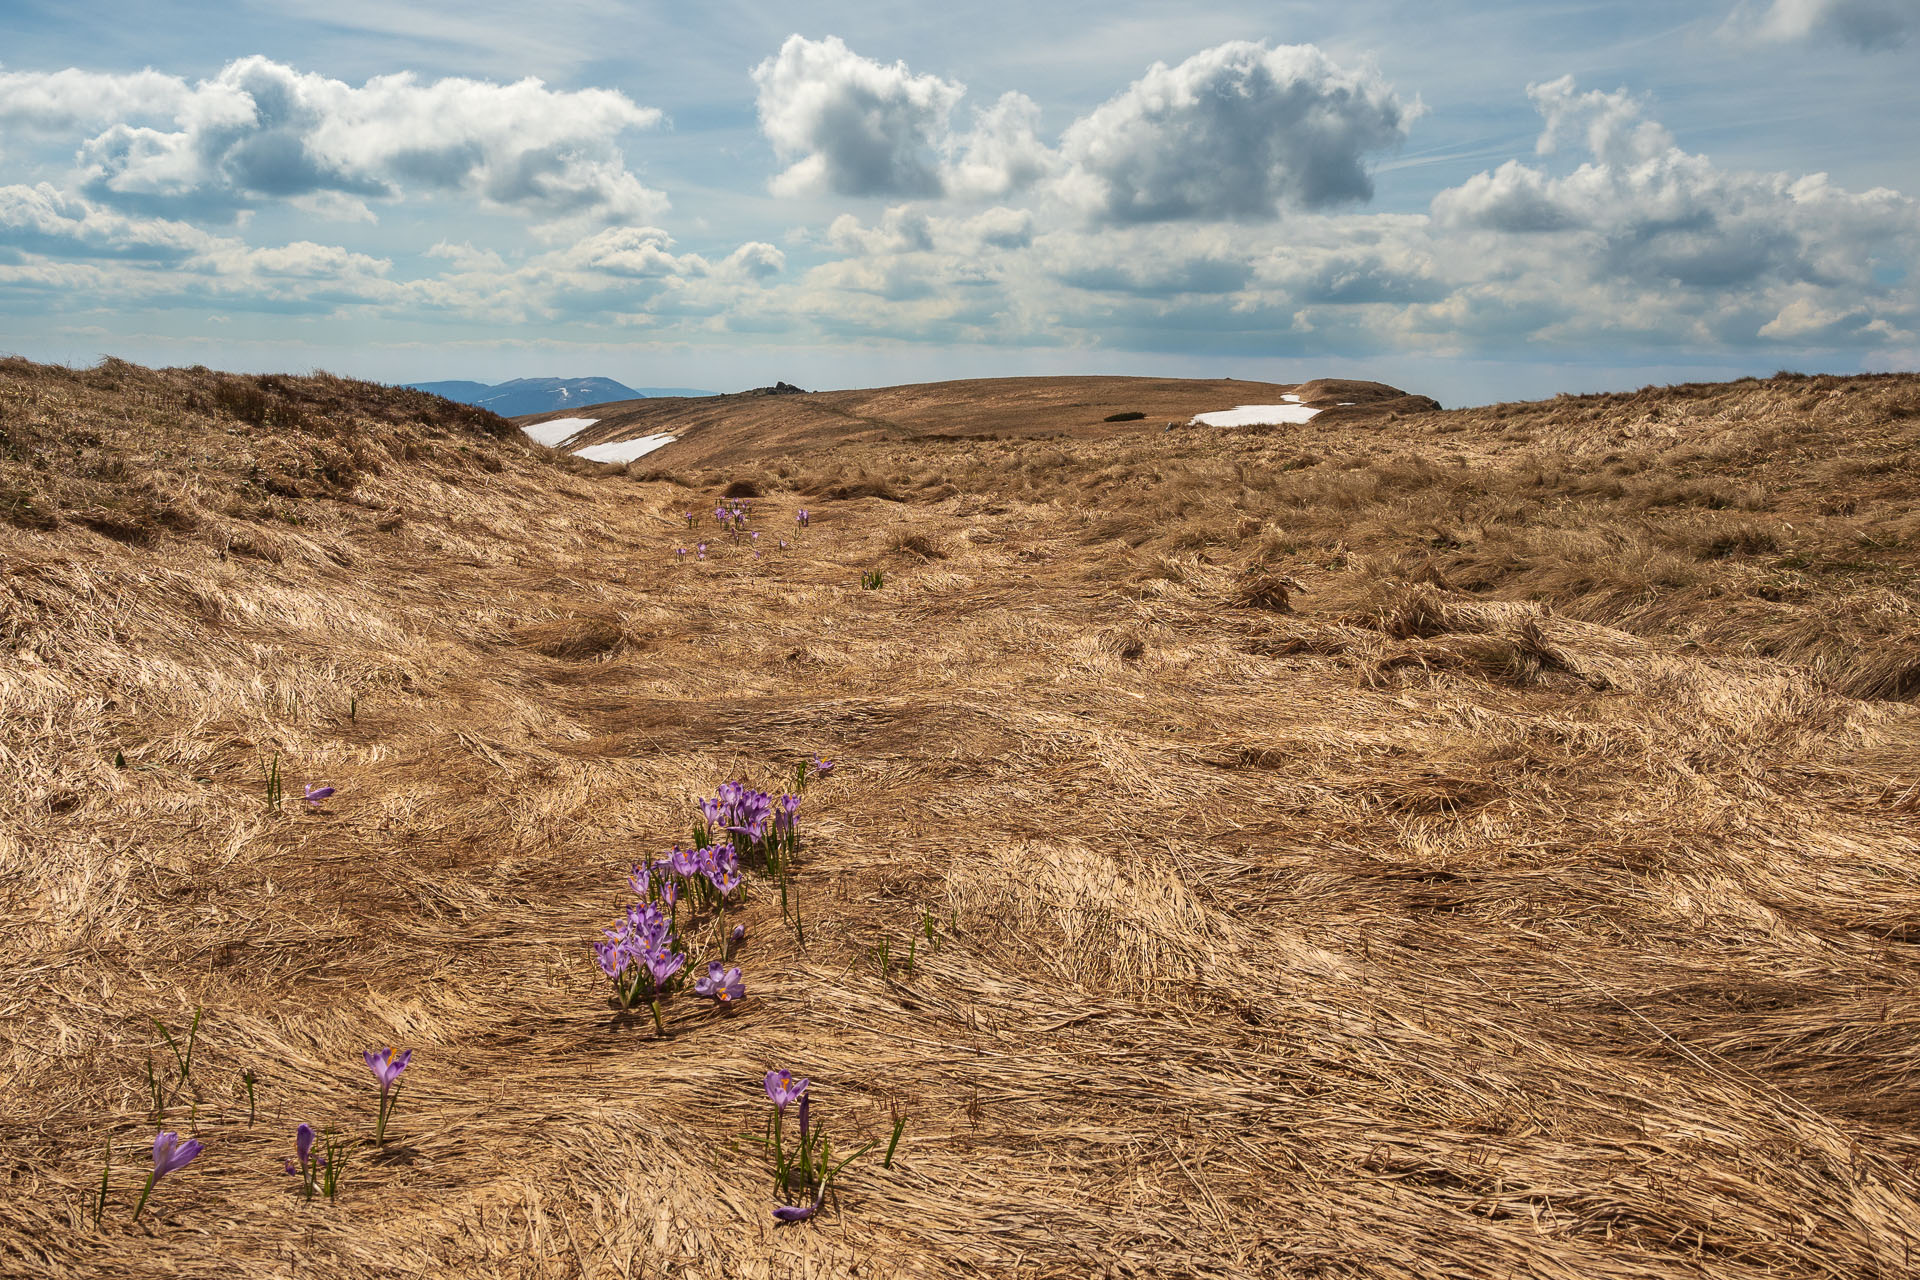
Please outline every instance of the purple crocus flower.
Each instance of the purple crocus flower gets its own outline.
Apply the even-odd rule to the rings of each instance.
[[[645,956],[644,960],[653,978],[656,989],[664,985],[669,978],[681,968],[685,960],[684,952],[649,951]]]
[[[730,937],[731,942],[736,945],[744,941],[746,934],[746,926],[742,923],[734,926],[731,932]]]
[[[690,877],[700,869],[699,851],[677,847],[671,853],[671,865],[674,872],[683,877]]]
[[[397,1098],[394,1092],[395,1083],[410,1061],[411,1049],[396,1057],[390,1047],[377,1052],[370,1050],[363,1051],[363,1057],[380,1084],[380,1096],[375,1138],[376,1145],[384,1145],[384,1132]]]
[[[832,773],[836,764],[830,760],[824,760],[817,756],[812,760],[812,766],[817,777],[825,777]]]
[[[377,1051],[369,1050],[363,1051],[364,1060],[379,1082],[383,1095],[389,1091],[409,1064],[411,1050],[404,1051],[396,1058],[391,1047]]]
[[[819,1212],[823,1205],[826,1192],[826,1184],[822,1183],[810,1204],[798,1206],[777,1206],[772,1210],[775,1220],[781,1223],[792,1223],[806,1221]]]
[[[712,998],[722,1004],[729,1004],[744,997],[744,985],[739,967],[725,968],[720,961],[711,961],[708,966],[706,974],[696,980],[694,987],[696,994]]]
[[[810,1082],[804,1078],[796,1080],[788,1069],[769,1071],[765,1079],[765,1092],[776,1108],[783,1111],[786,1105],[805,1095]]]
[[[650,884],[651,879],[649,866],[644,863],[634,863],[629,876],[629,885],[638,897],[645,898],[649,896]]]
[[[184,1167],[202,1152],[204,1144],[198,1140],[182,1140],[179,1134],[169,1131],[157,1134],[153,1148],[154,1174],[155,1179]]]
[[[309,805],[318,808],[321,802],[335,794],[335,788],[329,784],[317,788],[308,783],[304,785],[304,798]]]
[[[132,1217],[137,1220],[154,1186],[160,1178],[187,1165],[203,1150],[203,1143],[198,1140],[183,1140],[177,1132],[164,1131],[156,1135],[153,1147],[153,1167]]]
[[[742,877],[736,868],[717,865],[709,875],[709,879],[720,896],[724,898],[733,893],[742,883]]]
[[[809,523],[809,515],[807,509],[802,508],[797,511],[796,516],[796,521],[799,526],[803,527],[807,527]]]
[[[776,829],[783,832],[791,830],[796,822],[801,802],[801,796],[789,793],[781,796],[774,813],[774,821]]]
[[[687,550],[684,546],[677,548],[677,556],[683,557],[687,554]]]
[[[593,944],[597,962],[599,966],[609,979],[617,979],[624,970],[628,961],[626,949],[622,943],[610,941]]]
[[[296,1151],[297,1161],[285,1161],[285,1170],[290,1175],[307,1176],[327,1166],[326,1157],[313,1155],[313,1148],[316,1136],[311,1126],[303,1122],[296,1129]]]

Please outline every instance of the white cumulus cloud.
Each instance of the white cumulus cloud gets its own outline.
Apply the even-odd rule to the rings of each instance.
[[[1286,205],[1315,208],[1370,199],[1372,187],[1364,162],[1367,155],[1399,145],[1421,106],[1401,99],[1375,72],[1341,67],[1316,47],[1230,42],[1195,55],[1172,68],[1156,62],[1141,79],[1066,130],[1062,149],[1070,170],[1062,185],[1067,197],[1104,222],[1127,223],[1191,219],[1252,220],[1273,218]]]
[[[947,141],[949,116],[965,91],[962,85],[931,75],[914,75],[902,61],[888,66],[856,54],[837,36],[816,42],[795,34],[786,40],[777,55],[764,61],[753,70],[761,126],[779,156],[795,162],[773,182],[775,192],[785,194],[828,192],[856,196],[880,195],[933,196],[945,190],[937,150]]]
[[[1513,161],[1440,193],[1432,202],[1433,217],[1444,228],[1554,237],[1560,259],[1615,279],[1699,289],[1723,289],[1799,283],[1873,290],[1876,260],[1910,260],[1920,228],[1920,211],[1912,200],[1884,188],[1855,193],[1833,186],[1824,174],[1796,175],[1725,170],[1703,155],[1686,152],[1625,93],[1577,92],[1570,77],[1528,88],[1546,123],[1539,149],[1552,152],[1565,137],[1578,133],[1590,158],[1565,176]]]
[[[226,217],[265,200],[306,201],[358,218],[365,201],[416,194],[463,195],[565,224],[643,220],[663,210],[665,198],[644,186],[628,169],[616,141],[623,131],[657,125],[661,114],[611,90],[555,91],[533,78],[506,85],[458,78],[424,82],[409,73],[377,77],[358,87],[256,56],[235,61],[197,85],[147,70],[124,77],[67,71],[0,75],[0,122],[45,133],[113,122],[79,147],[88,195],[119,208],[187,217]]]

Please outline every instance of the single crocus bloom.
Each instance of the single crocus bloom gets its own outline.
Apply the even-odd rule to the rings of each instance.
[[[711,961],[706,974],[695,982],[696,994],[709,997],[724,1005],[737,1001],[744,997],[744,984],[738,967],[726,968],[718,961]]]
[[[625,948],[618,942],[593,943],[598,965],[608,978],[617,978],[626,967],[627,959]]]
[[[137,1220],[153,1187],[160,1178],[189,1164],[203,1149],[203,1143],[198,1140],[183,1140],[176,1132],[164,1131],[156,1135],[153,1148],[153,1167],[132,1217]]]
[[[363,1051],[364,1060],[379,1082],[383,1095],[389,1091],[410,1062],[411,1050],[407,1050],[396,1058],[391,1047],[376,1052],[371,1050]]]
[[[804,1095],[810,1082],[804,1078],[796,1080],[788,1069],[779,1069],[768,1073],[765,1079],[765,1092],[778,1109],[784,1110],[785,1106]]]
[[[306,784],[304,788],[306,802],[311,806],[318,807],[320,803],[335,793],[335,788],[329,784],[316,788],[310,784]]]
[[[645,962],[653,978],[656,987],[664,985],[667,980],[683,966],[685,959],[684,953],[676,952],[654,951],[646,955]]]
[[[832,773],[836,764],[830,760],[824,760],[817,756],[813,760],[812,765],[817,776],[824,777]]]
[[[327,1163],[325,1156],[315,1156],[312,1151],[316,1137],[315,1132],[309,1124],[303,1122],[296,1129],[296,1148],[297,1164],[292,1161],[285,1162],[286,1172],[291,1175],[305,1175],[311,1170],[316,1171],[325,1167]]]
[[[670,855],[672,868],[675,873],[683,877],[691,877],[700,869],[700,859],[697,850],[685,849],[676,846]]]
[[[782,1223],[802,1222],[809,1219],[817,1213],[823,1205],[826,1188],[824,1182],[818,1190],[814,1199],[810,1204],[799,1206],[776,1206],[772,1211],[775,1219]]]
[[[154,1175],[156,1179],[183,1167],[192,1161],[203,1149],[203,1143],[198,1140],[183,1140],[177,1133],[169,1131],[157,1134],[153,1147]]]
[[[736,944],[744,940],[746,936],[746,926],[743,924],[736,924],[730,933],[731,941]]]

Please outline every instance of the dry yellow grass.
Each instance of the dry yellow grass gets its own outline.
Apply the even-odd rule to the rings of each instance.
[[[1892,1277],[1912,1274],[1920,1211],[1920,956],[1913,480],[1920,379],[1778,380],[1241,433],[1117,431],[1082,439],[821,441],[707,470],[660,455],[685,484],[554,460],[485,416],[338,379],[223,380],[204,371],[61,370],[0,362],[0,869],[7,934],[0,1273],[39,1276],[809,1276]],[[770,785],[813,752],[841,762],[806,798],[802,946],[763,889],[747,904],[746,1005],[727,1018],[677,999],[666,1037],[612,1018],[586,943],[624,899],[626,865],[685,836],[693,800],[732,776]],[[861,1159],[821,1221],[775,1229],[768,1168],[751,1147],[771,1066],[812,1077],[820,1115],[845,1137],[909,1123],[893,1169]],[[387,1152],[356,1155],[336,1203],[302,1201],[281,1169],[297,1121],[370,1133],[375,1092],[359,1051],[389,1043],[416,1051]],[[742,481],[762,490],[768,542],[806,505],[815,522],[790,553],[678,562],[679,516]],[[192,1092],[150,1115],[145,1071],[201,1007]],[[194,1129],[208,1149],[128,1221],[157,1128]],[[874,962],[932,915],[941,927],[910,975]],[[86,1209],[111,1141],[114,1191],[101,1227]],[[291,798],[269,810],[262,767],[277,755]],[[340,788],[323,812],[298,802],[303,782]],[[261,1077],[253,1125],[240,1081]]]

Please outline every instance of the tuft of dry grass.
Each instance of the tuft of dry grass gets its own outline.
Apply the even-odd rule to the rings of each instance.
[[[0,1273],[42,1276],[807,1276],[1892,1277],[1910,1275],[1920,1235],[1920,859],[1910,477],[1920,378],[1780,379],[1242,433],[854,442],[662,472],[565,468],[484,419],[366,383],[0,362],[0,906],[5,918]],[[802,942],[762,888],[745,905],[747,1002],[730,1017],[676,999],[666,1039],[611,1016],[587,949],[634,859],[685,838],[692,802],[729,777],[772,785],[814,753],[840,762],[805,798]],[[909,1122],[892,1169],[859,1160],[822,1221],[773,1226],[758,1078],[775,1065],[812,1077],[822,1118],[848,1139]],[[281,1170],[296,1122],[368,1134],[376,1095],[358,1053],[387,1043],[416,1050],[388,1150],[357,1147],[337,1204],[302,1202]],[[747,478],[783,537],[803,504],[814,524],[762,558],[719,538],[694,561],[680,516]],[[127,1221],[158,1128],[196,1131],[208,1150]],[[145,1065],[202,1009],[192,1080],[153,1115]],[[99,1228],[88,1209],[110,1143],[113,1192]],[[858,570],[886,561],[886,589],[860,591]],[[295,798],[266,803],[269,767]]]

